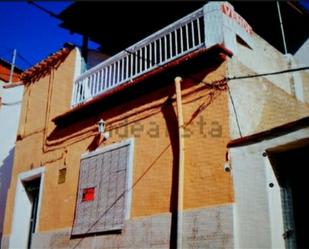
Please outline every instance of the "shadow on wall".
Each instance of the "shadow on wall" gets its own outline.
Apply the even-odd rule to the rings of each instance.
[[[150,77],[143,80],[141,84],[132,85],[95,102],[95,104],[89,105],[83,108],[77,109],[60,122],[62,123],[56,126],[50,133],[46,139],[50,142],[55,141],[59,139],[73,135],[81,130],[94,124],[104,115],[104,120],[125,114],[129,110],[134,110],[134,109],[142,106],[146,106],[151,103],[174,94],[175,90],[173,86],[175,77],[181,75],[184,80],[182,84],[182,90],[186,90],[200,84],[207,76],[209,74],[216,70],[222,65],[222,61],[218,62],[217,56],[212,59],[214,60],[198,60],[194,63],[181,65],[177,65],[177,67],[170,69],[165,72],[158,72]],[[212,88],[206,85],[203,85],[206,90],[208,87],[211,92]]]
[[[163,115],[166,123],[168,132],[170,139],[172,150],[173,157],[172,178],[171,192],[170,203],[171,221],[170,236],[170,242],[169,249],[177,248],[177,230],[178,222],[177,218],[178,214],[177,212],[178,202],[178,188],[179,156],[179,146],[178,129],[175,129],[175,127],[178,127],[178,120],[177,116],[171,101],[170,97],[167,102],[163,105],[162,110]]]
[[[3,225],[4,221],[5,209],[7,197],[7,193],[10,185],[11,179],[13,160],[15,148],[14,146],[9,152],[8,156],[4,159],[0,168],[0,249],[1,247],[2,236],[3,230]]]

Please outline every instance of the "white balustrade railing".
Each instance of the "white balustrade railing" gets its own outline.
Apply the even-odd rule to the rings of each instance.
[[[75,80],[73,89],[72,102],[73,107],[126,82],[133,80],[139,76],[165,64],[197,49],[204,45],[204,30],[203,9],[201,8],[155,33],[106,60],[82,74]]]

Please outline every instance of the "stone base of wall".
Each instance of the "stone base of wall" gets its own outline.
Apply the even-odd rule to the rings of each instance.
[[[82,238],[70,238],[71,233],[71,229],[55,230],[56,231],[38,233],[33,236],[32,248],[81,248],[94,249],[98,248],[111,249],[117,248],[128,249],[134,248],[153,249],[170,248],[170,238],[171,214],[160,214],[162,215],[149,216],[126,221],[123,231],[119,234],[110,234],[93,236],[89,236]],[[233,204],[204,209],[196,209],[184,212],[183,221],[183,248],[209,248],[213,249],[234,248],[233,227]],[[8,248],[4,241],[2,249]]]
[[[8,249],[9,236],[2,236],[1,245],[1,249]]]

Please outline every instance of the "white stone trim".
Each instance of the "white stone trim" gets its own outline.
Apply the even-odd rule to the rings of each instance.
[[[75,66],[73,79],[72,84],[72,90],[71,105],[71,107],[74,101],[74,96],[75,96],[74,92],[76,89],[74,85],[75,84],[75,80],[82,74],[82,60],[83,60],[80,49],[77,47],[75,47],[76,54],[75,61]]]
[[[129,147],[128,166],[127,185],[127,191],[126,205],[125,212],[125,219],[127,220],[129,219],[131,215],[132,199],[133,178],[133,170],[134,150],[134,139],[132,138],[128,141],[130,145]]]
[[[44,185],[44,181],[45,167],[41,167],[26,172],[20,173],[17,178],[15,199],[14,204],[13,216],[12,223],[12,230],[11,235],[9,241],[9,248],[26,248],[27,246],[29,230],[29,226],[27,224],[30,220],[32,205],[27,198],[27,194],[22,182],[32,180],[40,177],[41,178],[40,182],[40,186],[38,206],[36,224],[35,231],[38,231],[39,225],[41,204],[42,202],[42,197]]]
[[[233,206],[233,231],[234,247],[232,248],[238,249],[236,248],[240,248],[239,240],[239,236],[238,232],[239,230],[237,220],[238,220],[237,211],[237,203],[234,203]]]
[[[268,195],[268,202],[269,214],[271,230],[271,240],[272,248],[285,248],[285,242],[283,238],[284,229],[283,216],[281,196],[279,184],[275,175],[271,164],[268,157],[263,157],[264,161],[266,177],[266,191]],[[270,188],[269,184],[273,183],[273,187]]]
[[[99,148],[92,152],[87,152],[81,155],[81,159],[84,159],[95,156],[102,153],[115,149],[125,146],[129,145],[129,153],[127,165],[128,165],[127,182],[127,186],[126,190],[127,194],[126,196],[125,213],[125,220],[129,219],[131,215],[132,198],[133,178],[133,170],[134,150],[134,138],[130,138],[123,141],[109,145],[106,146],[102,148]]]
[[[96,149],[96,150],[91,152],[87,152],[81,155],[81,159],[84,159],[95,156],[102,153],[121,147],[128,145],[132,145],[130,144],[133,143],[134,139],[132,138],[130,138],[123,141],[115,143],[105,146],[101,148]]]
[[[77,47],[75,47],[76,53],[75,64],[74,77],[74,81],[81,75],[82,71],[82,61],[83,59],[81,55],[80,49]]]

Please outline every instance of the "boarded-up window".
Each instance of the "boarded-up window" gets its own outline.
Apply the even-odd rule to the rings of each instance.
[[[110,149],[106,150],[99,154],[91,155],[81,160],[79,185],[75,217],[72,234],[77,235],[91,233],[104,232],[122,229],[124,222],[126,196],[128,172],[129,148],[130,144],[126,143],[118,146],[114,146]]]

